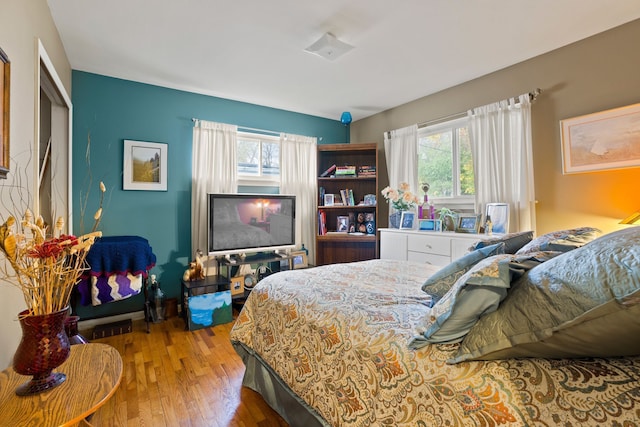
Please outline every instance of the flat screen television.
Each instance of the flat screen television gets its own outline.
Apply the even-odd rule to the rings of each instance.
[[[208,194],[208,255],[216,256],[245,253],[245,254],[290,249],[295,247],[295,195],[267,194]]]

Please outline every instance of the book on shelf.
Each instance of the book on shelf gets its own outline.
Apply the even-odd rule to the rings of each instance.
[[[321,177],[327,177],[333,172],[336,170],[336,165],[334,164],[324,171],[320,176]]]
[[[375,177],[376,175],[376,166],[364,165],[360,166],[358,166],[357,176],[361,177]]]
[[[344,206],[354,206],[355,204],[354,198],[353,191],[352,189],[341,189],[340,192],[340,197],[342,201]]]
[[[356,167],[351,165],[347,165],[343,166],[337,166],[335,170],[335,175],[338,176],[356,176]]]
[[[326,215],[324,211],[318,211],[318,234],[321,235],[325,235],[327,234],[326,221]]]

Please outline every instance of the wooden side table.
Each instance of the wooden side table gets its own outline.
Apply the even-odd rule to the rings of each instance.
[[[56,371],[65,373],[68,377],[64,383],[46,392],[29,396],[17,396],[14,389],[31,378],[18,374],[10,367],[0,373],[0,425],[4,427],[34,425],[45,427],[52,426],[66,426],[87,425],[85,419],[91,415],[113,395],[121,380],[123,368],[122,358],[116,349],[106,344],[91,343],[71,346],[70,356]]]

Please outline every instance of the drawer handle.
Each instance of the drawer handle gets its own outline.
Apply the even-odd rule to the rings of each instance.
[[[425,244],[425,248],[430,249],[432,249],[432,246],[429,244]]]

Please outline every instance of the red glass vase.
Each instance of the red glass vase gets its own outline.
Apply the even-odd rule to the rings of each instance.
[[[70,342],[65,332],[64,325],[65,320],[68,315],[68,307],[57,312],[41,315],[29,315],[28,309],[19,314],[19,320],[22,330],[22,337],[13,359],[13,370],[19,374],[32,376],[31,380],[19,386],[16,390],[16,394],[22,396],[40,393],[62,384],[66,379],[66,374],[52,371],[67,359],[70,353]]]

